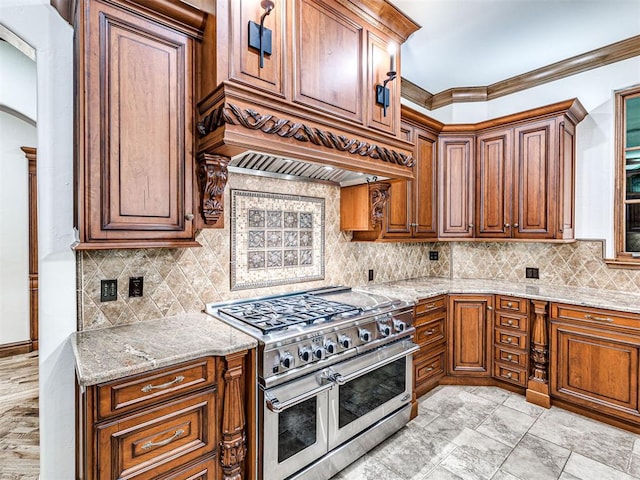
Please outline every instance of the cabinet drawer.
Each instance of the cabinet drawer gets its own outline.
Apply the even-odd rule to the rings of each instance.
[[[207,357],[195,361],[130,377],[125,380],[118,380],[100,385],[98,389],[98,414],[100,418],[106,418],[115,414],[123,413],[184,393],[193,391],[215,383],[215,358]]]
[[[496,310],[500,311],[511,312],[517,312],[525,314],[528,313],[529,300],[520,298],[512,297],[508,296],[496,295]]]
[[[524,349],[527,347],[526,343],[527,337],[525,333],[514,331],[507,331],[499,329],[495,329],[495,340],[496,344],[509,346],[512,348],[520,349]]]
[[[445,308],[446,301],[444,296],[440,296],[432,298],[421,300],[418,303],[415,307],[415,314],[416,316]]]
[[[500,328],[507,330],[512,330],[510,329],[518,330],[524,332],[528,332],[528,316],[521,315],[508,313],[496,312],[495,317],[495,327]]]
[[[497,346],[494,349],[494,358],[496,362],[500,362],[509,365],[519,366],[526,369],[527,363],[527,359],[528,353],[520,351],[512,350]]]
[[[445,339],[445,318],[443,314],[440,318],[420,326],[416,328],[415,342],[422,347]]]
[[[494,366],[494,377],[501,380],[516,384],[522,386],[526,386],[527,380],[526,370],[521,369],[514,367],[497,363]]]
[[[415,358],[413,367],[414,371],[414,380],[417,390],[419,386],[428,382],[436,377],[444,375],[445,371],[445,351],[443,349],[436,353],[429,352],[425,354],[420,354]]]
[[[568,305],[551,303],[551,318],[563,320],[577,320],[585,324],[596,325],[600,328],[605,327],[616,327],[640,332],[640,315],[601,309]]]
[[[174,471],[165,476],[158,477],[158,480],[217,480],[217,455],[207,460],[185,468],[178,471]]]
[[[125,417],[119,420],[102,424],[97,427],[99,480],[121,478],[140,480],[152,480],[200,457],[214,452],[217,442],[215,435],[216,395],[214,390],[210,390],[146,410],[142,413]]]

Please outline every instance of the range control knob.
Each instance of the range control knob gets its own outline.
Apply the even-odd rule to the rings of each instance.
[[[281,355],[280,359],[280,363],[282,367],[288,369],[293,367],[295,363],[295,359],[289,352],[285,352]]]
[[[346,335],[341,335],[338,340],[340,345],[344,348],[347,349],[351,347],[352,346],[352,342],[351,338]]]
[[[299,348],[299,357],[300,357],[302,361],[307,362],[312,359],[311,358],[312,352],[310,348],[309,347]]]
[[[405,330],[407,326],[408,325],[404,322],[399,320],[394,320],[393,322],[394,328],[397,332],[401,332]]]
[[[359,335],[360,339],[364,342],[369,342],[371,339],[371,332],[365,329],[360,329],[359,331]]]
[[[331,341],[327,341],[324,346],[326,353],[330,355],[336,353],[338,348],[337,344],[335,342]]]
[[[325,357],[325,351],[323,347],[319,345],[315,345],[313,348],[313,355],[315,359],[320,360],[324,359]]]
[[[383,323],[379,323],[378,326],[379,330],[381,335],[385,337],[389,336],[391,333],[391,327],[388,325]]]

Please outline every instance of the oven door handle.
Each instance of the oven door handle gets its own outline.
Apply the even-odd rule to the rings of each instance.
[[[266,405],[269,410],[275,413],[279,413],[294,405],[317,395],[332,388],[334,384],[330,383],[318,387],[298,396],[285,401],[281,402],[275,397],[267,395]]]
[[[339,373],[335,373],[327,377],[331,381],[340,386],[345,384],[354,379],[379,368],[387,364],[408,356],[412,354],[420,349],[419,345],[415,345],[407,350],[406,350],[363,368],[351,374],[344,376]]]

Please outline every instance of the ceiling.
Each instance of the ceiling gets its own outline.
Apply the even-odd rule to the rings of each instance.
[[[391,0],[389,1],[422,26],[402,47],[402,76],[432,94],[454,87],[485,86],[604,46],[640,34],[640,0]]]

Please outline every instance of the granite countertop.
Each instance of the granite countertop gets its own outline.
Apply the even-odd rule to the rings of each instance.
[[[385,295],[414,303],[418,300],[444,294],[473,294],[499,294],[525,298],[565,303],[576,305],[615,310],[640,314],[640,295],[637,294],[587,288],[560,286],[486,279],[454,279],[430,277],[412,279],[357,287],[357,290]]]
[[[70,340],[75,358],[78,382],[80,386],[88,386],[210,355],[221,356],[252,348],[257,345],[257,341],[248,335],[204,313],[194,313],[124,325],[72,333]]]

